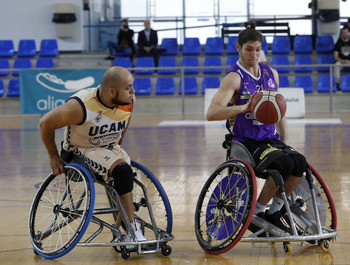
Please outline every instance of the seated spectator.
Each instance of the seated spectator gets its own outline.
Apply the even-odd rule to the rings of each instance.
[[[333,53],[335,61],[334,74],[336,80],[338,91],[340,88],[340,82],[341,78],[340,76],[340,72],[342,68],[341,64],[349,64],[350,58],[350,45],[349,32],[349,28],[345,25],[341,30],[340,35],[333,49]]]
[[[122,52],[127,54],[130,58],[132,60],[135,53],[135,49],[133,40],[134,32],[134,31],[129,28],[127,19],[123,19],[121,22],[121,26],[117,37],[118,41],[116,43],[112,41],[108,41],[108,46],[109,56],[104,59],[107,59],[112,60],[116,57],[115,53],[118,52]]]
[[[139,32],[137,44],[138,46],[138,56],[141,57],[153,57],[155,66],[157,67],[158,63],[159,55],[157,47],[158,43],[158,40],[157,31],[153,30],[150,26],[150,19],[149,21],[148,19],[144,21],[144,25],[145,29],[140,32]]]

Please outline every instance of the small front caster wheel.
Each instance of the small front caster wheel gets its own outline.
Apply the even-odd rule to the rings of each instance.
[[[161,250],[162,255],[167,256],[169,256],[172,252],[172,248],[168,245],[162,245]]]
[[[286,254],[287,255],[291,255],[292,253],[292,245],[288,242],[283,242],[283,245],[284,251]]]
[[[329,241],[327,240],[323,240],[320,245],[322,250],[326,252],[329,251],[330,245]]]
[[[126,247],[122,247],[121,250],[121,255],[124,260],[125,260],[129,259],[130,255],[130,252]]]

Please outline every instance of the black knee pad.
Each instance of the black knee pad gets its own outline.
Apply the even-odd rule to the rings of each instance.
[[[134,175],[132,169],[130,165],[124,162],[124,163],[119,164],[114,168],[112,172],[112,176],[114,179],[114,187],[118,194],[122,195],[131,192],[133,189],[133,185]]]
[[[307,168],[307,163],[306,158],[302,155],[298,153],[294,153],[296,154],[292,154],[291,157],[292,157],[294,161],[294,166],[295,164],[293,171],[292,170],[292,175],[299,177],[302,177]]]
[[[282,174],[283,179],[285,179],[292,174],[293,170],[295,166],[294,159],[288,155],[286,154],[284,154],[272,162],[268,168],[275,169],[280,172],[281,176]]]

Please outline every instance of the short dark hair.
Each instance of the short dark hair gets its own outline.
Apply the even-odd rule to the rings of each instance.
[[[128,23],[128,19],[123,19],[122,18],[121,23],[125,22]]]
[[[253,20],[248,21],[243,24],[244,25],[246,29],[241,31],[239,34],[238,39],[238,44],[241,46],[247,42],[252,41],[258,41],[262,43],[263,43],[263,37],[261,33],[259,31],[255,30],[256,24],[257,23]]]

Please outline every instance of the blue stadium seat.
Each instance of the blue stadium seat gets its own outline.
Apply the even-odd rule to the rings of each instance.
[[[8,90],[6,96],[9,97],[19,97],[20,95],[20,80],[18,79],[10,79],[8,85]]]
[[[312,44],[312,40],[310,35],[296,35],[293,42],[293,49],[295,54],[311,54],[313,50]]]
[[[135,68],[141,68],[154,67],[154,61],[152,57],[138,57],[136,60]],[[135,70],[135,74],[138,75],[150,75],[154,74],[154,69],[148,69],[146,70]]]
[[[118,66],[126,68],[132,68],[132,63],[130,57],[117,57],[115,58],[114,58],[113,62],[113,66]]]
[[[299,87],[304,89],[304,93],[313,93],[314,91],[313,81],[311,76],[303,75],[298,75],[295,77],[294,86],[294,87],[298,88]]]
[[[15,53],[14,49],[14,45],[12,40],[0,40],[0,58],[11,58],[14,54]]]
[[[32,68],[30,59],[15,59],[13,67],[15,69],[28,69]],[[19,76],[19,71],[13,71],[12,74],[12,76]]]
[[[317,57],[316,65],[325,64],[334,64],[334,58],[332,54],[319,54]],[[316,71],[319,72],[329,72],[329,67],[316,67]]]
[[[41,57],[57,57],[58,53],[59,53],[57,41],[56,39],[43,39],[40,44],[40,48],[38,56]]]
[[[273,56],[272,59],[271,64],[272,66],[285,65],[290,65],[289,59],[287,55],[279,55],[277,56]],[[276,70],[280,73],[288,73],[290,72],[290,68],[288,67],[276,67]]]
[[[162,42],[160,47],[162,51],[161,50],[161,55],[178,55],[179,51],[179,46],[177,40],[177,38],[164,38],[163,37]]]
[[[4,87],[3,80],[0,79],[0,96],[1,98],[4,94]]]
[[[220,86],[220,78],[218,77],[204,77],[202,83],[202,94],[205,94],[205,89],[210,88],[219,88]]]
[[[320,75],[319,77],[318,75],[317,86],[317,92],[322,93],[329,93],[330,91],[330,79],[329,75]],[[335,82],[335,78],[333,75],[332,90],[334,94],[337,90],[336,81]]]
[[[318,54],[322,54],[333,53],[334,41],[332,36],[328,35],[319,35],[318,37],[317,35],[315,47],[316,51]]]
[[[238,37],[236,36],[232,36],[234,37],[229,37],[228,40],[226,51],[228,55],[238,55],[238,52],[236,48],[236,44],[238,40]]]
[[[290,87],[290,83],[289,78],[288,76],[281,76],[283,75],[279,76],[279,87]]]
[[[295,58],[294,65],[313,65],[311,55],[296,55]],[[299,73],[309,73],[313,72],[313,67],[295,67],[294,70],[294,72]]]
[[[268,52],[268,45],[265,37],[263,37],[262,49],[265,53],[267,56]]]
[[[184,86],[185,95],[194,95],[198,94],[198,88],[197,79],[194,77],[185,77]],[[181,90],[182,84],[182,79],[180,79],[178,93],[180,96],[182,93],[182,88]]]
[[[192,38],[186,37],[188,38],[184,38],[184,43],[182,49],[182,54],[185,55],[200,55],[201,53],[201,47],[200,42],[198,37],[194,37]]]
[[[289,37],[287,36],[274,36],[271,48],[272,54],[289,54],[291,50],[291,46]]]
[[[35,67],[38,68],[53,68],[55,67],[54,62],[52,58],[39,58],[36,62],[36,63]]]
[[[222,55],[223,53],[223,49],[224,47],[222,38],[218,37],[208,37],[205,44],[204,51],[205,55]]]
[[[135,78],[134,81],[133,88],[134,86],[135,94],[138,95],[151,95],[152,93],[152,86],[151,79],[147,77],[143,77],[145,78]]]
[[[204,61],[203,66],[207,67],[214,66],[222,67],[222,65],[221,58],[216,56],[211,56],[213,57],[205,57]],[[211,69],[203,69],[203,74],[220,74],[222,73],[222,69],[220,68],[213,69],[215,68]]]
[[[341,85],[341,91],[344,92],[350,92],[350,75],[348,74],[342,76]]]
[[[163,75],[161,74],[168,75],[173,75],[177,73],[177,69],[163,69],[161,68],[170,67],[177,67],[176,58],[174,57],[160,57],[158,63],[158,74]]]
[[[9,65],[9,61],[6,59],[0,59],[0,70],[7,70],[11,67]],[[9,75],[9,71],[0,71],[0,76],[7,76]]]
[[[184,57],[182,58],[181,67],[199,67],[199,61],[198,57]],[[184,74],[199,74],[200,70],[201,69],[184,69]]]
[[[174,95],[175,91],[175,86],[174,79],[171,77],[160,77],[157,79],[155,93],[157,95]]]
[[[239,57],[237,56],[230,56],[232,57],[227,57],[226,64],[226,65],[228,68],[226,69],[226,73],[228,72],[229,68],[231,68],[232,65],[236,64],[237,60],[238,62]]]
[[[20,40],[19,43],[17,55],[17,57],[21,58],[26,57],[30,58],[35,57],[37,52],[36,47],[35,41],[32,39],[27,39],[25,40]]]
[[[116,51],[115,54],[116,57],[129,57],[130,55],[128,53],[121,51]]]

